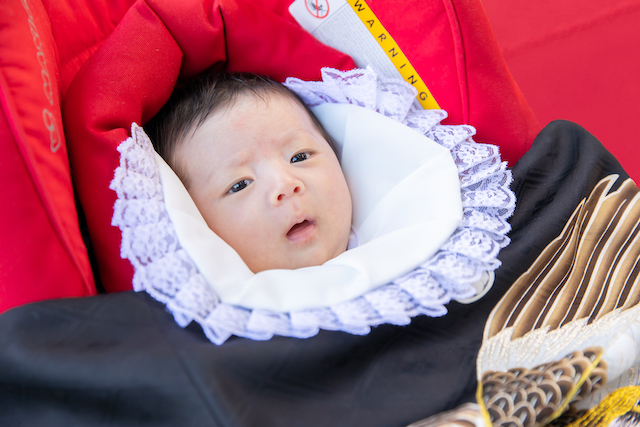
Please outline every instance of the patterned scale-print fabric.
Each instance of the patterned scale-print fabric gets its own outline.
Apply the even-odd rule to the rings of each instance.
[[[607,382],[606,363],[600,362],[603,352],[603,348],[592,348],[581,352],[577,351],[559,360],[531,368],[515,368],[505,372],[484,372],[482,379],[482,397],[493,426],[527,427],[546,423],[561,414],[567,406],[584,398]]]

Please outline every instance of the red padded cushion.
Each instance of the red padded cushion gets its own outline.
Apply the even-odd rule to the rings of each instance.
[[[183,0],[178,4],[170,0],[139,0],[131,8],[107,40],[84,65],[69,88],[63,107],[73,173],[78,193],[87,217],[105,288],[110,291],[131,289],[132,266],[119,258],[120,230],[110,225],[115,194],[107,188],[119,161],[116,145],[128,137],[131,122],[144,123],[155,114],[168,98],[179,78],[189,78],[216,64],[225,63],[228,70],[251,71],[270,75],[280,81],[290,76],[318,80],[320,67],[353,68],[353,62],[347,57],[319,43],[298,26],[286,10],[292,0]],[[507,159],[514,163],[525,151],[540,128],[505,66],[479,0],[442,0],[427,2],[416,0],[397,3],[387,0],[370,0],[371,6],[427,83],[439,104],[450,113],[450,123],[469,123],[477,127],[479,139],[499,144]]]
[[[2,204],[0,211],[0,311],[23,303],[52,298],[93,295],[95,288],[86,250],[79,230],[60,109],[59,76],[55,46],[52,37],[49,19],[41,3],[16,0],[3,1],[0,25],[3,34],[0,40],[0,183],[0,197]]]
[[[63,100],[69,85],[82,65],[100,46],[113,30],[134,1],[135,0],[110,0],[106,1],[86,0],[41,0],[51,21],[51,29],[58,51],[60,75],[60,89]]]

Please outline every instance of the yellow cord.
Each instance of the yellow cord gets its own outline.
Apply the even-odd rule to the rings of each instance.
[[[481,414],[485,423],[486,427],[491,427],[492,425],[489,413],[486,407],[483,397],[483,391],[482,382],[478,380],[478,385],[476,395],[476,399],[480,409]]]
[[[573,386],[565,398],[562,404],[542,423],[544,425],[557,418],[566,410],[569,404],[578,393],[583,384],[600,362],[605,352],[601,352],[593,361],[589,367],[582,374],[580,378],[577,383]]]

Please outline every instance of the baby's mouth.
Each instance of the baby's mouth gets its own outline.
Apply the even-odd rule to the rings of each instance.
[[[304,240],[312,234],[315,228],[315,221],[310,221],[306,219],[302,221],[293,225],[286,235],[289,240],[292,241]]]

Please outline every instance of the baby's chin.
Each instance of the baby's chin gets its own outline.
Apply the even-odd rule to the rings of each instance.
[[[255,260],[244,260],[248,267],[254,274],[265,270],[282,269],[290,269],[290,270],[308,267],[319,266],[345,252],[348,244],[348,237],[343,245],[342,243],[333,250],[327,249],[319,253],[314,253],[304,254],[303,250],[293,256],[285,256],[273,258],[269,256],[273,254],[267,254],[267,257]]]

